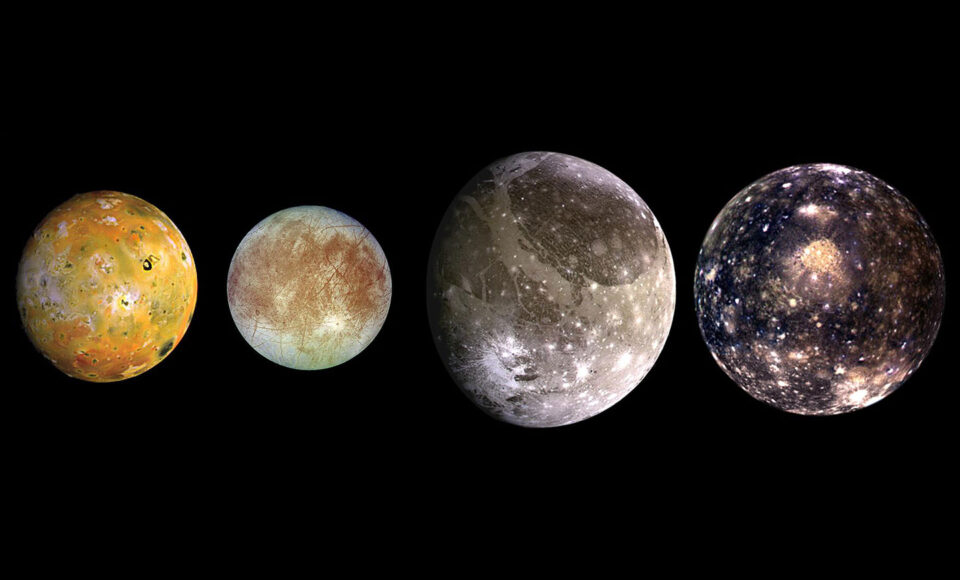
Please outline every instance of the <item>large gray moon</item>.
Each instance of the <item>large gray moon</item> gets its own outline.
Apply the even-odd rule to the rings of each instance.
[[[833,415],[853,411],[875,403],[893,392],[916,370],[933,344],[942,316],[945,296],[943,262],[931,232],[914,206],[890,185],[861,170],[833,164],[812,164],[787,167],[757,180],[732,198],[712,223],[699,255],[694,286],[697,313],[703,337],[719,366],[751,396],[782,410],[802,415]]]
[[[428,313],[435,344],[452,378],[473,403],[496,419],[526,427],[554,427],[578,422],[604,411],[625,397],[648,373],[664,346],[675,308],[675,278],[672,257],[662,229],[648,206],[627,184],[602,167],[582,159],[558,153],[525,152],[494,162],[479,172],[452,201],[438,229],[431,252],[428,271]]]

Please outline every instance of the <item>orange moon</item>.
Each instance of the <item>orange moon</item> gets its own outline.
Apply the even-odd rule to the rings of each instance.
[[[34,346],[61,371],[70,376],[93,382],[119,381],[143,373],[163,360],[183,338],[196,306],[198,284],[195,263],[185,238],[166,214],[153,205],[133,195],[112,191],[96,191],[77,195],[52,210],[37,227],[24,248],[17,275],[17,302],[24,328]]]
[[[261,355],[282,366],[304,370],[316,370],[338,365],[354,357],[371,343],[385,322],[392,295],[392,281],[384,252],[372,234],[360,223],[343,213],[322,206],[300,206],[279,211],[261,221],[241,241],[230,264],[227,286],[228,303],[233,320],[244,339]]]

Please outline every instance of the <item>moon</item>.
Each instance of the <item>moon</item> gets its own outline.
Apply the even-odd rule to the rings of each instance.
[[[260,354],[279,365],[299,370],[316,370],[339,365],[356,356],[372,342],[385,322],[392,297],[392,282],[385,254],[373,235],[358,221],[336,210],[319,206],[298,206],[279,211],[260,221],[240,242],[229,267],[227,289],[228,304],[233,320],[244,339]]]
[[[709,229],[699,254],[694,283],[696,309],[702,336],[719,366],[751,396],[786,412],[805,415],[832,415],[850,412],[874,404],[893,392],[917,369],[932,346],[942,318],[945,293],[943,263],[931,231],[914,206],[892,186],[865,172],[841,165],[811,164],[790,167],[771,173],[740,191],[721,211]]]
[[[152,204],[134,195],[113,191],[96,191],[76,195],[52,210],[37,227],[24,248],[17,276],[17,303],[27,335],[40,353],[68,376],[92,382],[114,382],[142,374],[166,358],[183,337],[191,321],[196,304],[198,287],[196,266],[186,240],[168,216]]]
[[[428,270],[428,315],[436,347],[452,378],[472,402],[495,419],[526,427],[552,427],[576,423],[604,411],[625,397],[651,369],[665,343],[675,308],[675,281],[672,257],[661,227],[647,205],[627,184],[599,165],[568,155],[546,152],[526,152],[507,157],[484,168],[455,197],[440,224],[433,243]]]

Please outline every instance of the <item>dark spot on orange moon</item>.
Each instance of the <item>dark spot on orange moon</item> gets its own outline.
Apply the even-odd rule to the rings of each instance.
[[[174,345],[174,339],[170,339],[164,343],[160,348],[157,354],[158,358],[162,358],[168,354],[172,350]]]

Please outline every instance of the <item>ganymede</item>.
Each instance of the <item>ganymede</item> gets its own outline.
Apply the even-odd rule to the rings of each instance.
[[[675,278],[671,253],[663,233],[651,210],[629,186],[607,170],[585,160],[557,153],[527,152],[494,162],[474,177],[453,200],[438,229],[431,252],[428,275],[428,314],[436,346],[451,376],[470,399],[491,416],[513,424],[530,427],[548,427],[572,424],[600,413],[626,396],[650,370],[665,343],[675,307]]]
[[[931,232],[914,206],[892,187],[868,173],[840,165],[814,164],[786,168],[769,174],[742,190],[723,208],[711,226],[700,251],[694,287],[697,314],[704,339],[719,366],[750,395],[786,412],[809,415],[832,415],[856,410],[881,400],[905,381],[918,367],[932,345],[942,317],[945,296],[943,262]]]

